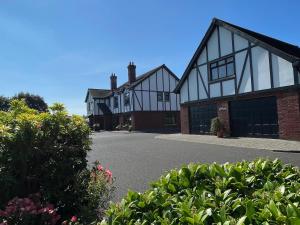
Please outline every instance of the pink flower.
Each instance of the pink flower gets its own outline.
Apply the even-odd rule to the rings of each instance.
[[[99,164],[97,167],[98,172],[99,171],[103,171],[104,170],[103,166]]]
[[[110,178],[112,178],[112,172],[108,169],[105,170],[106,175]]]
[[[77,217],[76,216],[72,216],[71,221],[72,222],[76,222],[77,221]]]

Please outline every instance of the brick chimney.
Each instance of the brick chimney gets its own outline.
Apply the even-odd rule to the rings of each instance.
[[[112,91],[117,89],[117,77],[113,72],[110,77],[111,85],[111,89]]]
[[[136,67],[133,62],[130,62],[127,68],[128,68],[128,80],[130,84],[136,81]]]

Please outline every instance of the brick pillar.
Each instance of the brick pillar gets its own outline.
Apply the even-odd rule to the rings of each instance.
[[[286,93],[281,93],[277,95],[277,107],[278,115],[279,133],[279,137],[283,139],[287,139],[300,140],[300,110],[299,93],[297,92],[288,92]]]
[[[217,110],[218,116],[221,121],[224,125],[226,133],[230,134],[230,123],[229,106],[228,101],[219,101],[221,102],[217,102]]]
[[[181,133],[185,134],[189,134],[190,133],[189,124],[189,107],[186,105],[182,105],[180,109],[180,113],[181,125]]]

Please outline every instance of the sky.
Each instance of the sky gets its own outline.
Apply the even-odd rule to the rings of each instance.
[[[0,95],[12,96],[21,91],[41,95],[49,105],[58,102],[64,103],[70,113],[83,115],[87,113],[84,101],[88,88],[110,88],[110,75],[115,72],[118,77],[118,86],[127,81],[127,66],[131,60],[137,65],[137,76],[164,63],[180,78],[214,17],[267,35],[300,46],[300,29],[295,26],[300,20],[300,0],[272,1],[254,0],[250,1],[232,0],[217,0],[213,1],[197,0],[70,0],[0,0]]]

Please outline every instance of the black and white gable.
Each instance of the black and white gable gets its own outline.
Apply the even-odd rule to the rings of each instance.
[[[281,88],[291,86],[299,85],[299,74],[297,66],[300,60],[300,50],[298,47],[231,24],[217,19],[214,19],[183,75],[175,90],[180,95],[182,103],[220,97],[236,95],[264,90]]]

